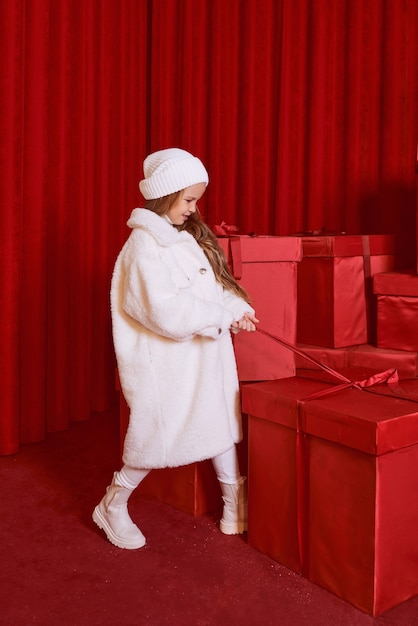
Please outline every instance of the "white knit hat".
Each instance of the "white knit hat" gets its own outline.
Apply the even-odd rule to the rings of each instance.
[[[156,199],[184,189],[198,183],[203,183],[208,184],[208,173],[200,160],[188,152],[178,148],[169,148],[152,153],[145,159],[143,167],[144,171],[145,179],[139,182],[139,187],[141,192],[145,199]]]

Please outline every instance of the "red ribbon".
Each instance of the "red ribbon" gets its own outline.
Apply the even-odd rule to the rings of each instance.
[[[233,234],[238,234],[239,230],[238,226],[234,225],[230,225],[228,224],[224,221],[222,221],[220,225],[215,225],[212,229],[216,236],[226,237],[229,236]]]
[[[329,395],[345,389],[353,387],[359,389],[366,390],[370,387],[384,382],[390,385],[398,384],[399,378],[396,368],[391,368],[379,373],[361,381],[352,381],[348,378],[322,362],[309,355],[292,344],[288,343],[276,336],[258,327],[257,331],[277,342],[284,347],[289,349],[298,355],[313,363],[323,370],[343,382],[339,385],[334,385],[329,388],[316,392],[305,397],[304,401],[310,400]]]
[[[318,391],[309,395],[304,398],[304,401],[308,401],[329,395],[348,388],[353,387],[359,389],[365,389],[374,385],[383,383],[392,384],[398,382],[398,374],[396,368],[391,368],[360,381],[350,381],[340,385],[336,385],[326,389]]]

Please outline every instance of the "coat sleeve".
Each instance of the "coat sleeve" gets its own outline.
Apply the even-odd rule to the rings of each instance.
[[[237,321],[241,319],[245,313],[250,313],[255,314],[255,310],[244,300],[230,291],[223,289],[223,303],[226,308],[232,312],[234,321]]]
[[[125,312],[148,329],[161,335],[179,341],[183,341],[199,336],[217,339],[228,332],[234,319],[233,313],[219,302],[205,300],[199,297],[186,287],[181,287],[174,281],[171,269],[161,256],[160,248],[151,237],[142,237],[141,242],[141,254],[136,253],[137,248],[133,245],[126,246],[119,260],[122,267],[118,267],[124,287],[120,291],[122,299],[122,307]]]

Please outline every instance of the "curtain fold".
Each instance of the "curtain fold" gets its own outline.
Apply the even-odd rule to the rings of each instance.
[[[132,209],[142,203],[138,189],[143,159],[149,151],[176,145],[198,154],[209,170],[210,184],[200,206],[208,224],[224,222],[238,225],[243,233],[287,235],[320,228],[353,233],[394,233],[409,256],[411,268],[415,268],[416,155],[418,106],[418,3],[414,0],[246,0],[83,0],[4,0],[0,5],[0,88],[1,172],[0,251],[3,273],[0,281],[2,344],[1,351],[0,454],[14,454],[22,443],[41,441],[48,431],[66,429],[74,421],[88,419],[92,411],[104,411],[115,402],[115,363],[111,339],[109,287],[114,261],[129,232],[126,223]]]
[[[0,192],[3,206],[0,212],[0,255],[2,274],[0,285],[1,294],[0,325],[2,338],[0,354],[1,376],[2,387],[0,397],[0,432],[1,452],[6,454],[17,451],[19,440],[20,391],[19,378],[19,284],[20,250],[19,235],[21,226],[20,221],[20,200],[17,196],[21,177],[21,136],[18,132],[21,119],[21,100],[17,96],[21,86],[20,69],[22,62],[21,56],[22,18],[20,7],[14,3],[8,7],[7,20],[0,19],[0,47],[2,58],[7,60],[0,74],[0,132],[2,139],[0,143]]]
[[[21,179],[18,191],[20,200],[15,216],[20,215],[20,249],[19,304],[18,316],[19,322],[19,343],[21,391],[20,395],[21,437],[23,442],[42,440],[45,434],[45,413],[46,327],[45,323],[47,295],[46,256],[47,226],[45,209],[47,193],[48,165],[48,118],[47,111],[48,89],[48,54],[49,24],[48,7],[46,3],[33,4],[29,2],[25,7],[22,35],[21,96]],[[29,414],[31,419],[21,419]]]

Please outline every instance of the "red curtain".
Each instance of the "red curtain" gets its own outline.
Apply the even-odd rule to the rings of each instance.
[[[138,187],[143,159],[149,151],[176,145],[196,153],[208,167],[211,182],[201,207],[210,225],[224,220],[247,232],[286,235],[323,227],[330,230],[365,233],[393,232],[410,252],[411,266],[415,266],[415,169],[418,109],[418,3],[414,0],[132,0],[4,0],[0,5],[0,85],[1,173],[0,250],[2,266],[0,321],[2,330],[0,415],[0,454],[16,453],[20,443],[41,441],[49,431],[67,428],[72,421],[88,419],[91,411],[106,410],[114,401],[114,359],[112,350],[108,298],[110,275],[117,254],[128,233],[126,222],[131,209],[141,204]]]

